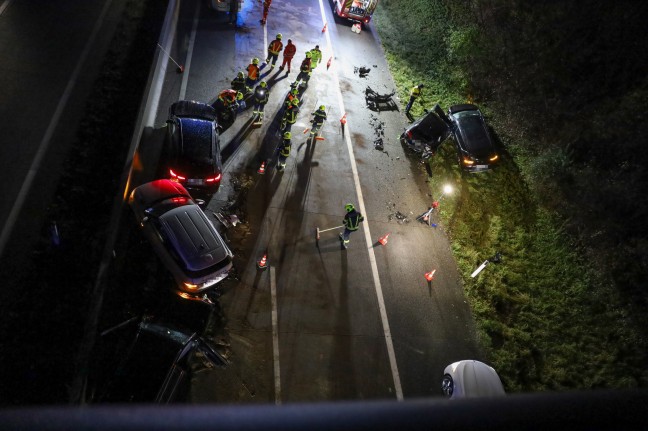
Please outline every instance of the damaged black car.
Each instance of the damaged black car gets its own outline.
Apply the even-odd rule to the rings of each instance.
[[[400,136],[401,144],[413,152],[419,154],[423,161],[428,160],[448,137],[452,135],[457,152],[458,163],[465,172],[480,172],[489,170],[498,162],[499,156],[483,116],[478,107],[472,104],[461,104],[450,106],[447,115],[437,103],[434,108],[412,123]]]

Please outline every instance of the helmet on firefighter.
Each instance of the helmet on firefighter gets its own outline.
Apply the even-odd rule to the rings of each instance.
[[[279,33],[276,35],[276,39],[279,40],[283,39],[282,38],[282,34],[280,33]]]
[[[354,210],[355,208],[353,204],[349,203],[345,205],[345,211],[350,212]]]
[[[242,94],[239,90],[239,92],[237,92],[236,96],[236,100],[243,100],[244,96],[243,97],[243,92]]]
[[[291,101],[291,105],[298,106],[299,104],[299,100],[297,98],[293,98]]]
[[[293,95],[298,95],[299,91],[298,88],[293,88],[290,93]]]
[[[291,132],[288,132],[288,131],[284,133],[283,138],[286,139],[291,139]]]
[[[244,76],[245,76],[243,71],[239,71],[237,75],[238,78],[244,78]]]
[[[325,105],[321,105],[319,108],[320,110],[325,111],[326,108]]]
[[[306,52],[306,58],[311,58],[312,55],[310,51]]]
[[[261,88],[267,88],[267,83],[265,81],[261,81],[259,85],[260,85]]]
[[[259,64],[259,59],[257,58],[253,58],[252,60],[252,64],[257,65]]]

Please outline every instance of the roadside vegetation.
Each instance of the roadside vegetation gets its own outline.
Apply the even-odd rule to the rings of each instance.
[[[484,112],[504,155],[498,168],[487,173],[468,175],[460,173],[452,141],[445,142],[431,162],[433,175],[429,186],[436,197],[446,182],[454,185],[455,193],[442,199],[440,217],[450,236],[486,359],[496,368],[509,392],[598,388],[648,387],[648,292],[646,284],[648,246],[646,223],[648,219],[646,142],[648,133],[644,104],[648,97],[647,58],[648,35],[644,30],[647,5],[631,1],[530,3],[521,0],[457,2],[446,0],[412,0],[405,9],[397,0],[382,0],[374,18],[402,101],[407,102],[409,89],[420,82],[426,85],[421,104],[417,102],[412,112],[415,118],[438,102],[444,110],[455,103],[473,102]],[[500,263],[491,263],[474,279],[469,274],[498,251],[503,256]]]

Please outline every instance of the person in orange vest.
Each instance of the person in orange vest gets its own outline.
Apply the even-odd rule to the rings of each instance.
[[[296,46],[293,44],[291,39],[289,39],[286,46],[284,50],[283,58],[283,62],[279,69],[282,70],[287,64],[287,70],[286,74],[290,73],[291,66],[291,62],[296,52]]]
[[[253,58],[250,64],[248,65],[247,69],[248,77],[247,75],[248,85],[250,87],[252,87],[256,82],[259,78],[259,59],[257,58]]]
[[[272,59],[271,69],[275,68],[276,60],[277,62],[279,52],[283,50],[283,43],[281,42],[282,34],[278,33],[273,41],[269,44],[268,49],[268,55],[264,63],[269,64]]]
[[[260,21],[261,24],[264,25],[266,24],[267,15],[268,15],[269,8],[272,2],[272,0],[264,0],[263,3],[263,17]]]

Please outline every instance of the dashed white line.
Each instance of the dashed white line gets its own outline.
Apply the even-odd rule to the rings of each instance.
[[[390,364],[397,400],[401,401],[403,396],[399,373],[396,360],[391,333],[378,272],[377,265],[368,223],[363,223],[363,228],[367,245],[369,257],[379,308]],[[349,131],[350,127],[348,119],[344,135],[349,155],[360,212],[366,214],[364,202],[355,158]],[[345,114],[345,110],[336,69],[334,67],[333,72],[334,81],[335,79],[340,112]],[[334,52],[328,30],[325,34],[330,55],[334,56]],[[323,0],[319,0],[320,8],[323,22],[323,26],[327,24]]]

